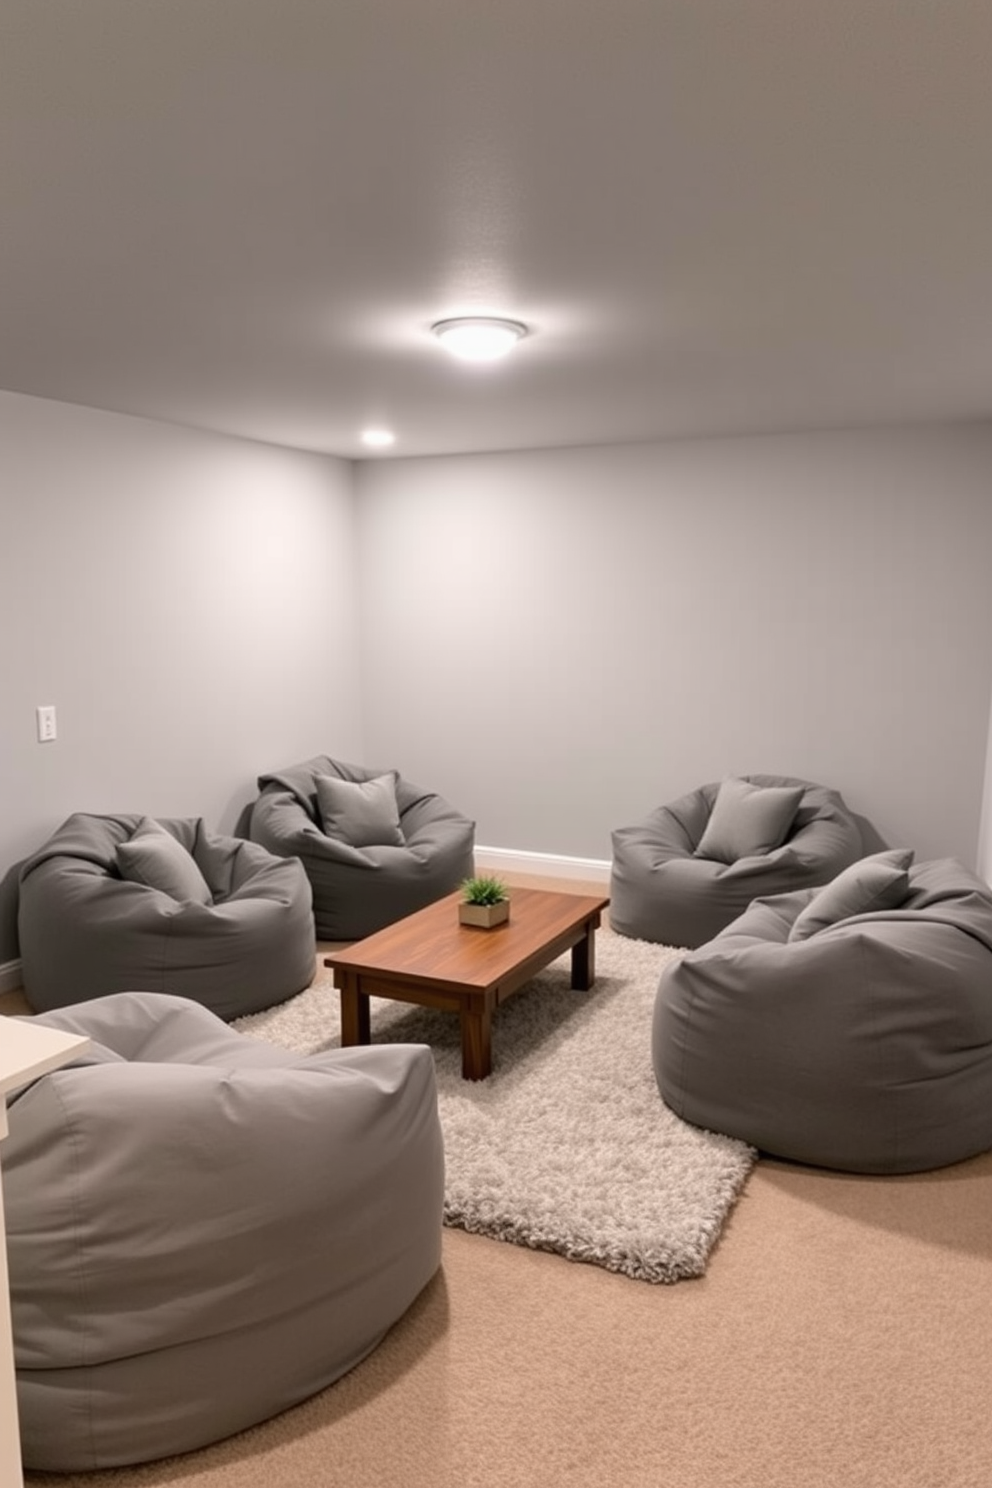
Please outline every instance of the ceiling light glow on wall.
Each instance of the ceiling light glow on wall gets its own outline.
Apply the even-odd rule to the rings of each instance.
[[[394,444],[395,436],[391,431],[381,428],[367,428],[361,432],[361,441],[369,448],[386,448]]]
[[[458,359],[470,362],[488,362],[497,360],[507,354],[520,339],[527,334],[527,326],[517,321],[485,317],[464,317],[440,321],[432,326],[432,332],[449,352]]]

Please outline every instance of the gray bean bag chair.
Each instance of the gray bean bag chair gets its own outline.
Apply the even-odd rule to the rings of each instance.
[[[95,1043],[89,1057],[37,1081],[12,1099],[3,1162],[18,1395],[24,1462],[29,1469],[72,1473],[141,1462],[198,1448],[262,1421],[324,1388],[366,1357],[434,1275],[440,1260],[444,1167],[432,1054],[424,1045],[387,1045],[298,1056],[246,1037],[189,1000],[137,992],[104,998],[40,1018],[43,1024],[88,1035]]]
[[[740,915],[754,898],[825,884],[865,851],[859,822],[836,791],[801,779],[755,774],[706,784],[653,812],[645,822],[613,831],[610,922],[613,929],[629,937],[693,949],[709,940]]]
[[[279,1003],[307,986],[315,974],[315,951],[309,883],[299,864],[276,857],[253,843],[209,833],[200,819],[156,821],[136,815],[94,815],[79,813],[68,818],[43,847],[20,867],[18,925],[24,992],[33,1009],[44,1011],[120,991],[151,991],[193,998],[227,1020]]]
[[[275,854],[296,856],[301,861],[312,886],[316,934],[319,939],[351,941],[364,938],[453,891],[474,869],[474,824],[439,795],[413,785],[396,772],[375,770],[318,756],[300,764],[259,777],[260,794],[251,807],[247,828],[249,837]]]
[[[944,859],[906,869],[912,853],[889,852],[863,859],[825,888],[759,900],[709,944],[666,967],[659,983],[653,1024],[653,1058],[659,1089],[667,1105],[688,1122],[744,1140],[775,1156],[834,1169],[877,1174],[916,1172],[954,1163],[992,1147],[992,891],[955,860]]]

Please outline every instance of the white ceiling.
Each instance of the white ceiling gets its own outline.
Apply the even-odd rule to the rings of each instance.
[[[988,0],[2,0],[0,11],[0,387],[350,457],[363,455],[357,433],[370,422],[394,428],[397,456],[933,420],[987,419],[992,411],[992,3]],[[533,330],[510,361],[482,370],[451,364],[428,335],[433,320],[473,312],[521,317]]]

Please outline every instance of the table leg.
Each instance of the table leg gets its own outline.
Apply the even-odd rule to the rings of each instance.
[[[369,997],[360,991],[357,976],[346,973],[343,981],[340,985],[341,1027],[341,1046],[346,1047],[371,1044],[370,1020],[370,1004]]]
[[[462,1047],[462,1076],[468,1080],[482,1080],[491,1073],[491,1009],[486,1008],[481,1011],[464,1011],[460,1014]]]
[[[589,924],[584,935],[572,948],[571,959],[571,985],[574,990],[589,990],[595,981],[595,924]]]
[[[23,1488],[23,1480],[10,1296],[2,1185],[0,1183],[0,1488]],[[0,1098],[0,1141],[8,1135],[6,1114],[2,1098]]]

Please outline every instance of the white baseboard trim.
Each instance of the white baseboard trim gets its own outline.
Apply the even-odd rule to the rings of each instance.
[[[528,851],[518,851],[478,845],[475,849],[476,868],[480,870],[505,871],[569,878],[608,885],[610,879],[611,861],[562,856]]]
[[[22,987],[22,964],[20,960],[16,960],[0,964],[0,993],[2,993]]]

